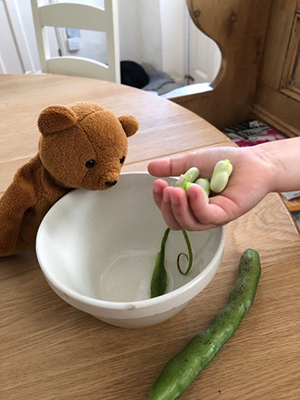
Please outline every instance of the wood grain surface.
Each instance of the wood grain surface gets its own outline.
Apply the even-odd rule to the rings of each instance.
[[[299,89],[300,85],[299,65],[300,51],[300,18],[299,14],[300,4],[300,0],[273,0],[270,15],[269,24],[263,58],[263,67],[257,88],[257,92],[253,109],[254,114],[289,136],[300,135],[300,93]]]
[[[110,326],[72,307],[59,298],[49,287],[39,267],[34,251],[15,256],[0,259],[0,399],[7,400],[146,400],[152,385],[166,362],[183,348],[194,335],[207,328],[214,316],[225,304],[236,279],[239,259],[245,248],[252,247],[261,254],[262,274],[254,305],[235,334],[224,346],[213,361],[182,396],[182,400],[278,400],[296,400],[300,398],[300,299],[300,247],[299,236],[278,194],[270,194],[250,212],[227,226],[225,252],[221,267],[210,285],[181,312],[170,320],[155,327],[140,329],[127,329]],[[191,151],[204,146],[234,145],[211,125],[193,113],[169,101],[141,91],[110,83],[80,78],[44,75],[0,76],[0,192],[4,191],[17,168],[36,152],[39,135],[36,126],[37,115],[46,106],[57,103],[67,104],[79,100],[95,101],[110,109],[117,115],[132,114],[140,120],[140,132],[129,140],[129,156],[124,170],[145,170],[150,159]]]

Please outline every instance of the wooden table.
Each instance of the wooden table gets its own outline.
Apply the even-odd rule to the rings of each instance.
[[[83,400],[146,400],[151,386],[168,359],[181,350],[194,335],[207,328],[216,312],[224,306],[237,275],[237,265],[242,252],[249,246],[261,253],[262,274],[254,305],[236,333],[184,394],[181,399],[197,400],[202,399],[250,400],[300,399],[300,246],[299,235],[278,195],[271,193],[255,209],[227,226],[226,248],[222,265],[210,285],[176,316],[163,324],[150,328],[130,330],[110,326],[70,306],[59,298],[48,286],[39,267],[34,251],[19,255],[0,259],[0,398],[4,400]],[[127,163],[124,169],[128,171],[145,170],[150,159],[191,151],[201,147],[233,145],[224,135],[201,118],[173,103],[142,91],[110,83],[80,78],[43,75],[0,75],[0,194],[5,190],[17,169],[36,153],[39,134],[35,123],[41,110],[48,105],[84,100],[97,102],[118,115],[129,113],[137,117],[140,122],[140,132],[130,139]]]

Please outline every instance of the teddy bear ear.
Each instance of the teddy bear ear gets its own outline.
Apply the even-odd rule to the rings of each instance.
[[[139,127],[139,125],[138,121],[135,117],[131,116],[122,116],[118,118],[125,132],[127,137],[129,137],[135,134],[137,131]]]
[[[62,105],[54,105],[48,107],[41,112],[38,119],[38,127],[43,136],[46,136],[53,133],[59,132],[70,127],[74,126],[77,122],[78,119],[76,115],[69,107]]]

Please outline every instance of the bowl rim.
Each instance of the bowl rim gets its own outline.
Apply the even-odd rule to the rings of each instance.
[[[129,306],[139,310],[158,305],[162,303],[167,302],[180,296],[191,290],[195,286],[214,268],[215,261],[220,257],[221,259],[225,244],[225,227],[221,226],[213,229],[217,229],[221,230],[220,240],[216,251],[213,257],[204,270],[199,273],[196,277],[182,286],[172,291],[156,297],[143,300],[120,302],[116,302],[98,299],[84,295],[72,289],[57,279],[54,274],[52,274],[43,253],[40,248],[40,233],[43,228],[43,220],[40,225],[37,233],[35,250],[39,265],[46,279],[57,289],[68,297],[90,306],[110,310],[128,310]],[[130,171],[121,173],[120,175],[140,175],[142,174],[151,176],[148,172],[140,171]],[[53,207],[62,199],[74,192],[83,189],[75,189],[68,193],[55,203]],[[166,179],[175,178],[173,177],[167,177]],[[51,208],[44,217],[50,212]]]

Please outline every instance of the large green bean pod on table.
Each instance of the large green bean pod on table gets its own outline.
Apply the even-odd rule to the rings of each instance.
[[[227,305],[215,316],[210,327],[205,331],[194,337],[183,350],[176,355],[168,362],[152,387],[148,400],[173,400],[178,398],[188,387],[193,381],[201,370],[212,360],[223,345],[233,334],[236,330],[253,303],[261,271],[260,261],[258,253],[252,249],[247,249],[243,254],[240,260],[239,269],[239,276],[235,285],[229,297]]]

